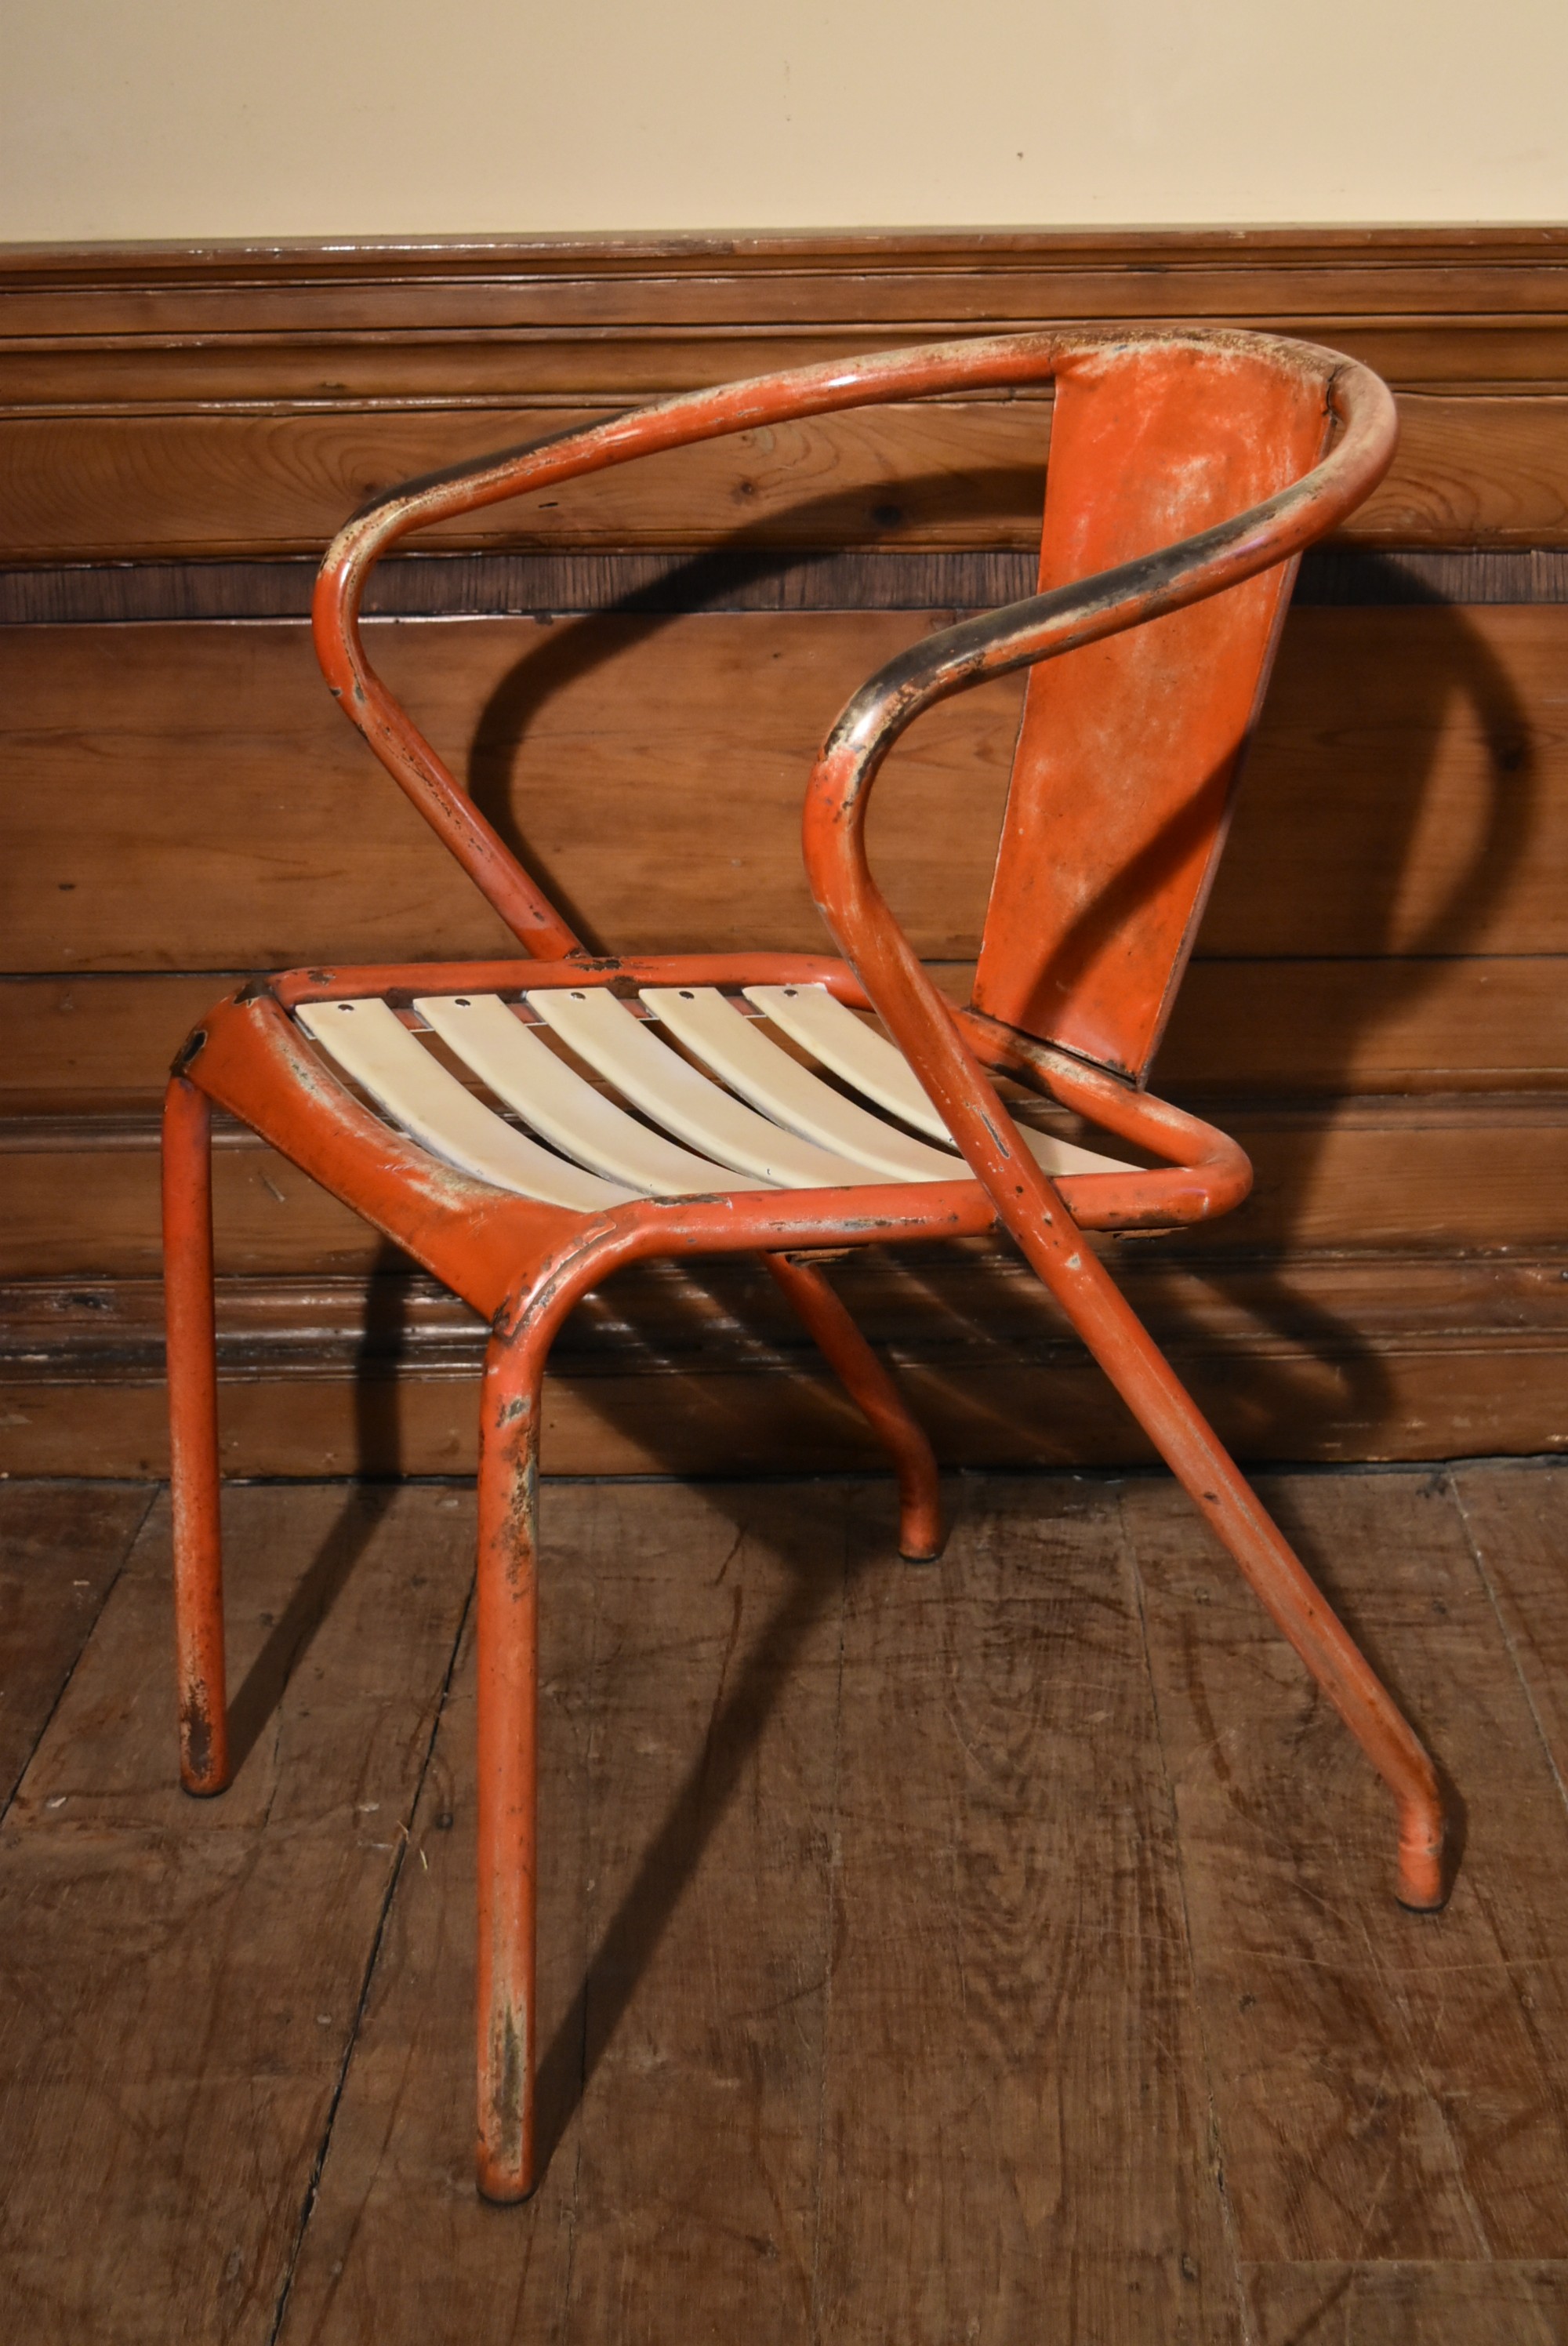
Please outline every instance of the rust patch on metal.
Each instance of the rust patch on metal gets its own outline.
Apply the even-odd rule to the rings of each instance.
[[[201,1789],[205,1790],[211,1768],[212,1751],[211,1723],[204,1696],[193,1689],[182,1700],[180,1714],[181,1741],[188,1776],[197,1780]]]
[[[524,2137],[524,2039],[514,2013],[508,2009],[499,2015],[492,2029],[490,2067],[491,2086],[488,2153],[495,2163],[514,2170],[521,2165]]]

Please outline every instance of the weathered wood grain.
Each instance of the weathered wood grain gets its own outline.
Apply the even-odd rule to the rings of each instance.
[[[1155,1321],[1181,1373],[1237,1454],[1251,1459],[1418,1459],[1555,1452],[1568,1443],[1568,1348],[1553,1318],[1515,1302],[1511,1276],[1477,1265],[1427,1312],[1426,1265],[1373,1260],[1364,1279],[1325,1280],[1319,1266],[1187,1283],[1186,1305]],[[755,1357],[732,1320],[699,1352],[694,1327],[673,1357],[661,1349],[662,1322],[623,1362],[592,1367],[563,1352],[545,1386],[545,1469],[552,1474],[705,1474],[875,1469],[882,1464],[861,1423],[809,1355],[770,1348]],[[477,1392],[463,1372],[417,1359],[353,1369],[336,1344],[312,1358],[308,1322],[293,1359],[254,1354],[222,1386],[220,1418],[225,1470],[234,1474],[446,1474],[473,1469]],[[1089,1360],[1069,1342],[1002,1341],[994,1292],[960,1290],[926,1306],[925,1323],[900,1351],[902,1382],[945,1462],[976,1468],[1146,1461],[1149,1446]],[[0,1382],[0,1471],[74,1476],[86,1459],[127,1477],[158,1477],[167,1471],[167,1401],[138,1340],[137,1356],[60,1365],[43,1346],[7,1362]],[[1559,1261],[1522,1266],[1528,1285],[1562,1293]],[[229,1330],[220,1306],[220,1328],[242,1344],[252,1321]],[[1418,1303],[1403,1326],[1395,1306]],[[962,1341],[942,1350],[956,1324]]]
[[[1568,2334],[1568,2265],[1548,2262],[1398,2262],[1251,2265],[1245,2270],[1257,2346],[1560,2346]]]
[[[373,404],[349,398],[255,413],[253,353],[239,351],[224,369],[208,358],[206,396],[233,408],[0,414],[0,563],[316,553],[356,507],[393,483],[609,415],[640,397],[796,361],[794,351],[708,348],[636,356],[645,374],[613,367],[607,404],[582,398],[606,353],[577,354],[554,397],[541,404],[539,345],[477,352],[488,395],[476,393],[474,346],[423,342],[396,365],[396,389],[418,405],[387,398],[383,354]],[[1030,546],[1038,543],[1050,411],[1046,399],[897,407],[747,433],[535,494],[428,533],[429,545],[692,547],[747,537],[767,546]],[[1401,450],[1390,476],[1341,532],[1343,542],[1401,546],[1561,545],[1568,536],[1568,462],[1562,454],[1568,402],[1522,384],[1512,397],[1407,393],[1401,400]],[[190,401],[191,364],[184,354],[137,371],[141,400]],[[308,396],[312,353],[270,352],[265,397]],[[29,389],[0,353],[0,393],[21,399]],[[89,359],[77,357],[76,397],[93,400]],[[867,331],[866,346],[904,338]]]
[[[1532,1474],[1483,1465],[1467,1465],[1451,1478],[1455,1498],[1481,1574],[1492,1599],[1528,1698],[1534,1723],[1560,1786],[1568,1785],[1568,1524],[1558,1478],[1548,1472]]]
[[[1267,1491],[1458,1776],[1470,1806],[1466,1869],[1448,1914],[1420,1923],[1392,1910],[1386,1804],[1176,1495],[1161,1481],[1013,1477],[962,1485],[948,1561],[932,1573],[893,1560],[887,1485],[559,1486],[545,1494],[544,1974],[555,2156],[530,2208],[486,2209],[470,2186],[473,1652],[463,1649],[438,1719],[468,1577],[470,1491],[232,1493],[239,1675],[288,1685],[225,1801],[187,1803],[164,1773],[164,1528],[155,1516],[94,1630],[0,1843],[0,1901],[26,1918],[5,1935],[0,2231],[14,2326],[30,2340],[276,2339],[279,2346],[410,2346],[437,2331],[532,2341],[912,2337],[1252,2340],[1259,2346],[1547,2346],[1566,2337],[1560,1846],[1568,1821],[1476,1556],[1518,1548],[1543,1587],[1561,1467],[1465,1469],[1469,1535],[1441,1476],[1278,1477]],[[1556,1668],[1550,1621],[1532,1658]]]
[[[176,1786],[166,1510],[150,1520],[52,1719],[0,1840],[5,1992],[0,2002],[1,2244],[10,2320],[31,2340],[268,2340],[307,2203],[313,2166],[357,2021],[362,1986],[427,1751],[469,1582],[469,1539],[455,1502],[437,1489],[359,1493],[326,1487],[307,1494],[255,1489],[230,1493],[230,1609],[236,1738],[252,1748],[229,1794],[209,1804],[188,1801]]]
[[[545,404],[452,402],[452,383],[469,374],[463,355],[451,347],[423,352],[431,391],[417,407],[312,406],[300,412],[12,416],[0,421],[0,478],[9,488],[0,560],[318,551],[358,506],[401,479],[602,420],[627,403]],[[765,544],[816,546],[854,542],[916,546],[1038,544],[1050,407],[1037,400],[907,405],[741,434],[547,489],[429,534],[429,544],[698,546],[743,532]],[[739,369],[752,372],[749,353],[735,353]]]
[[[820,2284],[824,2338],[1239,2338],[1239,2310],[1207,2137],[1207,2091],[1193,2004],[1174,1829],[1126,1557],[1103,1499],[1064,1485],[1002,1486],[972,1493],[936,1571],[864,1572],[852,1583],[846,1623]]]
[[[1568,470],[1563,455],[1568,402],[1560,397],[1444,396],[1410,392],[1400,399],[1400,444],[1394,469],[1342,532],[1347,540],[1398,545],[1561,544],[1568,533]]]
[[[832,1486],[768,1494],[735,1489],[689,1497],[628,1492],[596,1509],[581,1554],[600,1582],[588,1861],[594,1953],[585,1985],[577,2229],[570,2335],[585,2342],[614,2337],[636,2346],[730,2327],[743,2310],[747,2330],[779,2345],[816,2333],[814,2290],[825,2019],[830,1986],[830,1891],[845,1544],[845,1494]],[[892,1507],[883,1501],[875,1548],[881,1569],[894,1571]]]
[[[1285,1259],[1319,1249],[1361,1252],[1557,1251],[1563,1240],[1557,1181],[1568,1123],[1568,1104],[1548,1091],[1514,1094],[1411,1095],[1294,1103],[1244,1099],[1215,1103],[1215,1112],[1252,1158],[1257,1184],[1249,1199],[1224,1221],[1166,1238],[1127,1241],[1139,1255],[1156,1249],[1186,1257]],[[0,1152],[0,1279],[96,1279],[155,1274],[161,1260],[157,1128],[140,1117],[121,1127],[84,1117],[14,1127]],[[220,1272],[232,1276],[367,1270],[385,1257],[385,1240],[275,1151],[234,1130],[214,1152],[216,1250]]]
[[[0,1816],[9,1803],[150,1505],[153,1494],[144,1486],[126,1487],[94,1482],[42,1486],[33,1484],[0,1484]]]
[[[382,955],[395,937],[403,958],[505,951],[507,933],[344,723],[322,686],[303,628],[280,627],[11,630],[15,779],[8,824],[18,876],[5,893],[11,968],[200,968]],[[930,627],[928,617],[888,613],[787,621],[783,635],[721,618],[669,623],[706,631],[676,658],[670,627],[648,621],[378,624],[374,657],[494,816],[520,831],[537,870],[577,913],[632,951],[648,932],[714,944],[823,933],[807,891],[799,846],[799,802],[817,739],[865,676]],[[958,803],[970,800],[970,822],[996,824],[1016,719],[1017,695],[1006,685],[935,717],[894,778],[891,823],[879,823],[891,882],[930,951],[964,950],[985,900],[983,851],[950,896],[942,881]],[[691,789],[693,756],[714,781],[707,804]]]
[[[1154,1087],[1176,1093],[1280,1095],[1512,1090],[1560,1086],[1568,1073],[1568,971],[1559,957],[1479,954],[1441,958],[1370,957],[1195,959],[1189,965],[1151,1077]]]
[[[1556,868],[1563,792],[1560,746],[1568,692],[1555,643],[1563,621],[1551,608],[1300,610],[1291,614],[1200,940],[1205,954],[1405,956],[1557,951],[1557,929],[1539,883]]]
[[[1568,245],[1552,231],[1288,233],[431,242],[416,247],[0,254],[0,475],[13,560],[307,554],[366,493],[428,463],[667,390],[798,360],[996,325],[1186,318],[1278,326],[1356,352],[1396,382],[1404,427],[1399,466],[1355,525],[1364,546],[1554,547],[1568,536]],[[1235,832],[1158,1076],[1178,1092],[1286,1097],[1560,1087],[1564,1038],[1555,959],[1568,950],[1563,607],[1296,611]],[[7,733],[5,961],[42,987],[3,990],[8,1115],[142,1114],[208,982],[184,974],[361,955],[494,951],[502,934],[330,709],[298,626],[29,627],[0,645]],[[947,615],[932,610],[379,627],[380,655],[465,778],[596,935],[616,945],[820,943],[799,865],[799,798],[809,755],[839,702],[881,658]],[[1396,1140],[1341,1115],[1252,1118],[1259,1199],[1211,1241],[1223,1255],[1381,1247],[1390,1269],[1368,1320],[1298,1359],[1306,1450],[1359,1437],[1373,1450],[1548,1439],[1558,1401],[1541,1341],[1390,1347],[1389,1300],[1421,1249],[1556,1248],[1554,1143],[1504,1104],[1495,1122],[1445,1118]],[[1044,398],[921,403],[683,453],[492,518],[556,560],[663,559],[648,549],[872,547],[882,561],[1010,559],[1034,534],[1050,411]],[[930,956],[955,964],[974,953],[1015,706],[1008,684],[918,730],[880,790],[874,847],[899,910]],[[150,1275],[150,1187],[95,1133],[5,1135],[11,1270],[34,1277]],[[378,1259],[355,1226],[255,1153],[221,1169],[231,1273],[354,1272]],[[1007,1454],[1059,1402],[1098,1455],[1120,1438],[1061,1358],[1025,1363],[1026,1409],[997,1370],[928,1352],[918,1364],[959,1450]],[[44,1381],[11,1385],[16,1460],[66,1457],[94,1383],[67,1388],[46,1333]],[[455,1455],[441,1393],[373,1410],[377,1454]],[[1202,1366],[1214,1402],[1255,1442],[1279,1439],[1278,1387],[1252,1407],[1240,1352]],[[701,1454],[658,1402],[645,1438],[620,1401],[602,1455]],[[243,1402],[260,1449],[278,1457],[311,1426],[278,1384]],[[769,1382],[768,1409],[830,1449],[853,1439],[809,1383],[786,1405]],[[144,1391],[129,1386],[103,1423],[120,1458],[158,1453]],[[770,1435],[723,1371],[703,1413],[763,1456]],[[352,1387],[335,1371],[320,1432],[336,1455],[356,1454]],[[572,1402],[573,1443],[595,1420]]]
[[[484,404],[627,405],[666,393],[970,333],[1085,325],[1231,324],[1328,343],[1370,365],[1402,393],[1542,396],[1568,388],[1568,294],[1560,278],[1555,305],[1513,309],[1506,281],[1492,312],[1400,305],[1400,287],[1385,284],[1393,304],[1385,313],[1299,310],[1247,300],[1227,314],[1222,286],[1197,284],[1168,307],[1127,279],[1131,300],[1102,299],[1098,317],[1072,310],[1015,314],[972,315],[988,293],[981,279],[958,289],[970,317],[915,307],[885,314],[877,280],[853,273],[840,290],[824,274],[799,273],[794,301],[768,305],[754,321],[642,315],[599,326],[590,314],[513,325],[494,316],[463,327],[422,288],[408,294],[400,323],[355,322],[346,304],[319,296],[316,312],[258,335],[229,320],[209,316],[201,342],[164,320],[134,335],[96,332],[83,302],[74,337],[12,335],[0,320],[0,395],[20,415],[76,411],[134,416],[138,411],[263,408],[402,409],[422,399],[450,407],[465,395]]]
[[[1554,1452],[1568,1443],[1568,1336],[1560,1256],[1527,1260],[1303,1257],[1287,1266],[1127,1261],[1120,1267],[1132,1300],[1232,1446],[1246,1458],[1421,1458]],[[863,1423],[744,1267],[698,1265],[669,1293],[628,1275],[566,1330],[545,1387],[546,1474],[726,1473],[881,1467]],[[453,1473],[473,1468],[479,1332],[461,1308],[382,1276],[344,1280],[225,1281],[219,1301],[223,1460],[233,1474]],[[893,1358],[943,1459],[974,1467],[1145,1460],[1148,1444],[1017,1265],[871,1261],[840,1267],[835,1280],[869,1336]],[[14,1286],[0,1297],[0,1472],[76,1474],[85,1457],[126,1476],[159,1476],[168,1465],[159,1295],[152,1281]]]
[[[1562,963],[1557,955],[1480,955],[1417,963],[1399,959],[1196,959],[1190,964],[1156,1066],[1155,1084],[1179,1095],[1305,1095],[1554,1088],[1568,1072]],[[96,973],[0,979],[0,1117],[147,1114],[158,1101],[176,1044],[241,973]],[[972,964],[932,963],[932,974],[955,1001],[968,999]]]
[[[843,1492],[599,1488],[553,1492],[545,1500],[543,2096],[554,2155],[529,2208],[499,2217],[475,2202],[471,2178],[472,1722],[466,1674],[446,1715],[412,1843],[430,1863],[404,1866],[280,2342],[408,2334],[431,2322],[483,2336],[641,2341],[726,2331],[738,2317],[767,2340],[812,2337],[811,2302],[845,1504]],[[892,1569],[888,1510],[878,1563]],[[433,1808],[454,1829],[431,1831]]]
[[[1558,1088],[1568,1075],[1568,1027],[1563,961],[1557,955],[1482,955],[1440,958],[1199,958],[1190,964],[1155,1068],[1154,1086],[1181,1095],[1343,1095]],[[145,1114],[160,1099],[174,1049],[200,1016],[238,982],[240,973],[93,973],[0,979],[0,1117]],[[933,974],[954,1000],[968,999],[972,964],[933,963]]]
[[[1200,2002],[1240,2255],[1260,2262],[1554,2259],[1568,2256],[1568,2098],[1554,2055],[1568,2017],[1568,1964],[1563,1962],[1568,1817],[1444,1477],[1365,1476],[1269,1480],[1263,1493],[1434,1746],[1465,1803],[1464,1862],[1449,1907],[1439,1918],[1411,1918],[1393,1904],[1393,1811],[1381,1788],[1225,1560],[1197,1549],[1169,1485],[1128,1485],[1122,1509],[1141,1576],[1164,1746],[1174,1782]]]
[[[331,707],[300,625],[21,627],[0,632],[8,752],[6,963],[15,972],[209,968],[496,952],[505,933]],[[624,951],[735,945],[821,946],[798,844],[800,801],[817,742],[853,688],[942,616],[880,612],[532,621],[382,622],[366,631],[384,673],[479,800],[595,940]],[[1200,945],[1209,957],[1435,957],[1563,952],[1568,944],[1567,606],[1479,609],[1303,609],[1293,614]],[[976,952],[1016,721],[1017,678],[1003,678],[926,717],[890,763],[871,819],[872,856],[896,910],[923,954],[962,960]]]
[[[496,2211],[474,2192],[474,1655],[471,1617],[410,1830],[408,1855],[398,1878],[278,2339],[279,2346],[453,2335],[539,2341],[562,2336],[572,2264],[577,2188],[577,2130],[573,2123],[527,2206]],[[571,1492],[547,1505],[548,1589],[541,1621],[539,2041],[555,2049],[552,2088],[563,2082],[562,2046],[573,2045],[586,1950],[585,1800],[588,1748],[596,1729],[593,1674],[596,1583],[579,1566],[579,1517],[596,1513],[592,1496]],[[475,1520],[472,1492],[453,1493],[454,1520],[472,1539]]]

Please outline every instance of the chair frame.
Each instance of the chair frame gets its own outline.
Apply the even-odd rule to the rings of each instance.
[[[215,1007],[178,1055],[166,1100],[164,1186],[181,1773],[192,1793],[219,1793],[228,1782],[209,1138],[213,1103],[240,1118],[435,1274],[490,1322],[481,1398],[478,1572],[479,2186],[487,2198],[516,2201],[534,2188],[536,1498],[542,1377],[553,1340],[573,1305],[623,1264],[661,1256],[759,1253],[890,1454],[898,1476],[901,1553],[934,1556],[942,1539],[935,1458],[895,1385],[809,1255],[813,1250],[1008,1231],[1389,1787],[1398,1811],[1398,1898],[1428,1912],[1447,1896],[1443,1793],[1429,1755],[1081,1234],[1171,1228],[1222,1214],[1247,1195],[1251,1168],[1235,1142],[1117,1071],[975,1007],[957,1011],[937,993],[871,877],[863,836],[868,801],[887,751],[921,710],[989,677],[1120,635],[1291,562],[1366,496],[1390,461],[1396,432],[1391,398],[1376,376],[1336,353],[1254,334],[1170,332],[1128,337],[1078,332],[980,339],[853,359],[701,392],[437,474],[389,494],[348,524],[324,558],[313,611],[318,657],[345,712],[526,949],[522,961],[300,970],[253,981]],[[1168,546],[932,635],[892,660],[850,700],[819,755],[806,791],[803,846],[813,892],[842,957],[771,953],[612,958],[589,954],[467,797],[369,665],[358,623],[373,563],[413,530],[656,451],[857,405],[1063,379],[1130,347],[1236,353],[1309,377],[1339,435],[1314,469],[1264,502]],[[290,1014],[305,1002],[378,997],[401,1009],[423,994],[645,984],[821,984],[847,1006],[877,1013],[947,1124],[966,1166],[952,1182],[643,1198],[596,1213],[573,1212],[506,1192],[439,1161],[372,1116],[304,1040]],[[993,1079],[1006,1077],[1066,1107],[1158,1159],[1152,1168],[1050,1178],[1023,1147]]]

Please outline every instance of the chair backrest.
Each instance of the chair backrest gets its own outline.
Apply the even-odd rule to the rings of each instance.
[[[1102,1066],[1141,1082],[1157,1045],[1217,861],[1243,755],[1257,712],[1295,571],[1288,562],[1207,600],[1041,664],[1030,675],[973,996],[975,1008]],[[1312,469],[1326,444],[1330,422],[1324,382],[1307,371],[1221,342],[1115,344],[1057,380],[1040,566],[1041,590],[1063,586],[1170,545],[1257,505]]]
[[[367,659],[358,618],[371,567],[413,531],[641,455],[764,425],[913,397],[1056,381],[1041,566],[1043,596],[940,632],[888,663],[840,715],[806,789],[806,858],[819,903],[886,1018],[869,968],[909,957],[864,863],[865,796],[886,749],[921,707],[1003,669],[1039,661],[1029,683],[973,1000],[992,1018],[1138,1083],[1146,1073],[1202,908],[1300,550],[1355,508],[1388,467],[1398,427],[1385,385],[1339,353],[1247,332],[1154,331],[1013,334],[850,359],[693,393],[452,468],[388,493],[345,525],[323,560],[312,609],[317,653],[344,712],[532,954],[552,959],[583,951],[567,923],[466,794]],[[1321,464],[1335,415],[1345,428]],[[934,994],[920,1015],[946,1018]]]

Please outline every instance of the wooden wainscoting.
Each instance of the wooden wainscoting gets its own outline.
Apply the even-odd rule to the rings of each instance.
[[[233,974],[318,959],[493,953],[504,934],[343,724],[318,679],[304,623],[314,554],[364,495],[409,473],[669,391],[858,348],[1060,321],[1224,320],[1280,328],[1364,356],[1395,384],[1405,434],[1395,472],[1340,542],[1308,558],[1228,852],[1156,1081],[1227,1122],[1258,1166],[1254,1200],[1212,1232],[1117,1248],[1130,1289],[1238,1449],[1251,1457],[1349,1459],[1546,1450],[1568,1437],[1568,231],[840,238],[0,251],[0,723],[7,733],[0,1071],[0,1468],[15,1474],[162,1470],[155,1115],[170,1050]],[[487,810],[593,938],[621,948],[820,944],[797,847],[799,791],[813,748],[848,693],[889,653],[957,613],[1027,591],[1051,418],[1048,397],[924,403],[717,443],[492,512],[468,536],[389,564],[378,583],[375,657]],[[218,1158],[227,1452],[236,1472],[437,1471],[471,1464],[478,1326],[265,1148],[227,1132]],[[545,1454],[556,1473],[867,1463],[862,1436],[748,1266],[627,1277],[584,1309],[560,1346]],[[1137,1456],[1135,1433],[1011,1256],[982,1246],[836,1273],[956,1464]],[[975,951],[1020,688],[1007,678],[926,719],[890,768],[873,822],[879,865],[921,950],[956,987]],[[721,745],[698,801],[687,743]]]

